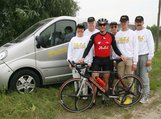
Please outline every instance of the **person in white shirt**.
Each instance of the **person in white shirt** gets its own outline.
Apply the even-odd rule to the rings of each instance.
[[[89,17],[87,20],[87,24],[88,28],[85,30],[84,35],[90,37],[94,34],[99,32],[98,28],[97,30],[96,27],[96,22],[94,17]]]
[[[136,74],[143,79],[144,91],[144,95],[142,99],[139,101],[142,103],[147,103],[148,101],[149,96],[150,92],[150,80],[149,82],[148,72],[150,71],[152,62],[152,59],[154,55],[154,41],[151,31],[145,28],[144,28],[143,24],[144,26],[144,18],[141,16],[137,16],[135,19],[135,23],[136,29],[135,31],[137,35],[139,43],[139,54],[138,67],[136,71]]]
[[[129,26],[129,17],[126,15],[122,15],[120,19],[121,29],[119,32],[117,32],[115,36],[117,45],[122,54],[126,57],[126,61],[121,61],[118,65],[118,73],[120,77],[122,77],[126,74],[131,74],[137,69],[138,55],[138,40],[134,31],[130,29],[129,30],[128,24]]]
[[[85,28],[83,25],[84,24],[78,24],[76,28],[76,36],[71,39],[68,46],[67,59],[68,60],[76,62],[74,63],[79,63],[80,58],[82,58],[85,48],[86,48],[90,38],[86,36],[84,36],[84,32]],[[93,58],[92,49],[87,56],[84,61],[86,63],[87,63],[90,67],[93,60]],[[72,68],[69,64],[69,66],[72,70],[73,79],[74,78],[81,78],[79,74],[75,68]],[[85,86],[84,84],[83,90],[83,94],[86,95],[88,91],[87,88],[86,84]],[[77,89],[77,85],[75,85],[75,89]],[[85,96],[84,98],[86,98]]]

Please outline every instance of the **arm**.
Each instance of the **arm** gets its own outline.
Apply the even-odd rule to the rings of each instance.
[[[92,35],[91,38],[83,54],[83,58],[85,58],[88,54],[91,49],[91,47],[92,47],[94,43],[94,39]]]
[[[72,56],[73,52],[72,54],[73,49],[72,42],[72,38],[70,42],[69,42],[67,55],[67,60],[73,61],[72,60]]]
[[[132,40],[133,44],[133,64],[135,64],[136,65],[138,61],[138,51],[139,49],[138,38],[135,32],[134,31],[133,42]]]
[[[89,52],[86,58],[87,60],[87,62],[90,66],[92,64],[93,60],[93,47],[92,47]]]
[[[148,30],[147,44],[148,46],[149,51],[148,60],[152,60],[152,59],[154,55],[154,40],[152,34],[150,30]]]

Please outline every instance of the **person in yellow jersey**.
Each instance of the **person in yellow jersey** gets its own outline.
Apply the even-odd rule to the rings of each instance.
[[[90,37],[84,36],[84,32],[85,28],[83,24],[78,24],[76,28],[76,36],[71,39],[68,46],[67,59],[68,60],[76,62],[74,63],[79,63],[80,58],[82,57],[85,49],[86,48],[89,41]],[[86,58],[85,58],[84,62],[88,64],[90,67],[93,60],[93,54],[92,49]],[[74,78],[81,78],[79,74],[75,68],[72,68],[69,64],[69,66],[72,70],[73,79]],[[83,94],[86,95],[87,95],[88,89],[86,85],[84,85],[83,90]],[[75,89],[77,89],[77,85],[75,85]],[[82,97],[85,99],[88,97]]]
[[[139,101],[142,103],[146,103],[150,100],[148,100],[150,93],[150,84],[148,74],[149,70],[150,72],[152,61],[152,59],[154,55],[154,41],[151,31],[147,29],[143,26],[144,24],[144,18],[141,16],[137,16],[135,19],[135,23],[136,29],[135,31],[137,35],[139,43],[139,54],[138,67],[136,71],[136,74],[143,79],[144,90],[144,94],[142,99]]]

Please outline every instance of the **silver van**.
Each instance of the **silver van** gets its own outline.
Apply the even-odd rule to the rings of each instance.
[[[71,77],[71,71],[68,67],[68,64],[66,60],[68,42],[75,34],[76,25],[83,21],[77,18],[66,16],[60,16],[62,17],[51,18],[43,20],[33,25],[14,40],[0,47],[0,88],[3,89],[16,90],[19,92],[31,92],[38,86],[59,83],[64,81]]]

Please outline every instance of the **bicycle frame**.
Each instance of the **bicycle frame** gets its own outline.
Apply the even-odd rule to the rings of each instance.
[[[85,80],[86,82],[88,78],[90,82],[91,81],[92,85],[93,84],[104,93],[107,91],[95,81],[92,77],[93,76],[87,77],[89,78],[85,77],[82,73],[81,75],[81,70],[76,68],[78,71],[78,72],[83,79],[82,80],[81,86],[79,91],[78,92],[77,96],[79,96],[79,95],[82,90],[83,84],[84,86]],[[111,75],[112,75],[113,72],[114,75],[117,74],[118,75],[117,71],[116,66],[114,66],[114,70],[112,73],[112,71],[91,71],[87,69],[86,69],[88,72],[89,74],[89,72],[94,73],[99,73],[106,74],[104,73],[108,74],[107,73]],[[119,75],[117,80],[121,80],[121,82],[126,88],[126,86],[121,79]],[[67,61],[73,66],[74,68],[74,65],[71,61]],[[112,79],[110,80],[113,80],[115,79],[115,77]]]

